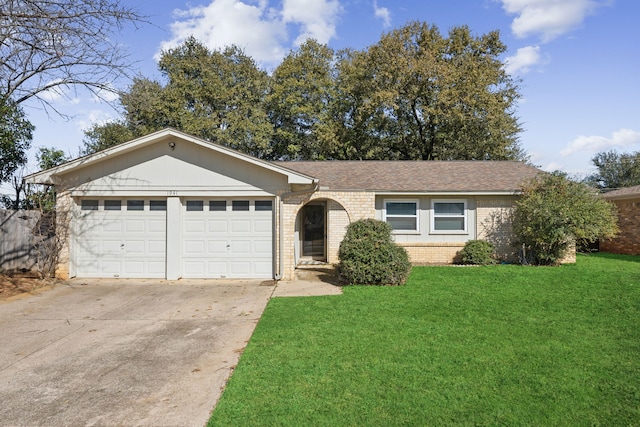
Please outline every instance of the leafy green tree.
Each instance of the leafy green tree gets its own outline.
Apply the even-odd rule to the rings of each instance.
[[[516,203],[514,214],[514,230],[518,245],[524,244],[526,249],[532,256],[532,263],[542,265],[554,265],[561,261],[571,246],[576,243],[591,242],[602,237],[613,237],[618,231],[615,205],[599,197],[593,189],[585,184],[569,180],[565,173],[555,172],[548,174],[541,174],[525,183],[522,188],[523,195]]]
[[[70,160],[63,150],[57,149],[53,147],[49,148],[45,147],[39,147],[36,157],[39,168],[42,170],[53,168]],[[39,191],[35,191],[28,194],[27,200],[30,208],[35,208],[47,212],[51,211],[54,209],[56,201],[56,193],[53,186],[49,186],[44,189]]]
[[[632,153],[618,153],[615,151],[597,153],[592,159],[592,163],[598,168],[598,172],[588,177],[586,181],[602,189],[612,189],[640,185],[640,151]]]
[[[291,52],[273,72],[269,94],[266,101],[267,109],[274,131],[272,142],[272,157],[278,159],[304,160],[325,159],[328,154],[323,142],[329,123],[329,106],[335,101],[336,95],[334,68],[334,50],[310,38],[296,50]]]
[[[128,127],[124,121],[120,120],[116,121],[101,124],[94,124],[84,131],[85,137],[83,141],[84,147],[80,150],[83,155],[94,153],[106,149],[132,139],[138,136]]]
[[[519,98],[518,85],[505,71],[499,56],[506,50],[496,31],[475,38],[467,26],[452,28],[447,37],[443,37],[435,26],[414,22],[382,36],[381,40],[364,51],[347,51],[338,67],[341,105],[337,105],[337,133],[343,146],[336,151],[336,158],[348,158],[446,160],[483,160],[524,159],[525,155],[518,143],[519,124],[515,114],[515,102]]]
[[[268,86],[268,77],[264,71],[259,70],[254,60],[237,47],[233,46],[212,52],[191,36],[181,46],[162,52],[158,66],[167,84],[143,78],[137,78],[128,92],[121,95],[120,101],[124,109],[123,121],[94,126],[87,131],[84,151],[88,153],[139,136],[168,127],[172,127],[205,139],[260,157],[266,157],[270,151],[270,137],[273,132],[263,105]]]
[[[7,182],[18,168],[26,163],[27,159],[26,152],[30,146],[35,127],[27,120],[21,107],[9,98],[0,96],[0,182]]]

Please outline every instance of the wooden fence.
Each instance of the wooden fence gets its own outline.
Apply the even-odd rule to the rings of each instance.
[[[40,237],[41,220],[41,212],[37,211],[11,210],[0,210],[0,271],[14,271],[19,270],[26,271],[37,270],[36,244],[43,238]]]

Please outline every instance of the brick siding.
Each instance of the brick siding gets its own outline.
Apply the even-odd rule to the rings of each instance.
[[[610,239],[602,239],[600,242],[600,251],[621,254],[640,255],[640,197],[634,199],[620,200],[613,200],[618,209],[618,224],[620,231],[617,237]]]

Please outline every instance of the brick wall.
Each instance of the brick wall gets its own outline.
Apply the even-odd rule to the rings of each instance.
[[[495,245],[497,256],[501,259],[507,261],[513,261],[517,259],[517,250],[512,246],[513,236],[513,231],[511,223],[511,217],[515,204],[515,198],[507,199],[478,199],[476,204],[477,208],[476,214],[477,228],[477,239],[487,240]]]
[[[640,255],[640,197],[637,198],[628,200],[613,200],[618,209],[618,224],[620,231],[617,237],[610,239],[602,239],[600,243],[600,251],[622,254]]]
[[[318,191],[314,193],[304,192],[282,195],[282,245],[276,243],[276,253],[282,246],[282,280],[293,280],[295,268],[295,248],[297,236],[296,231],[296,220],[301,208],[306,204],[312,201],[327,201],[327,224],[328,228],[327,243],[327,261],[331,263],[338,262],[337,253],[348,224],[353,221],[364,218],[375,218],[375,193],[367,192]],[[281,257],[277,254],[278,263]],[[280,238],[280,233],[276,239]]]
[[[57,219],[57,233],[61,240],[61,249],[58,256],[58,264],[55,273],[55,277],[65,280],[70,277],[69,262],[70,264],[70,245],[69,241],[71,236],[72,227],[71,220],[74,210],[74,202],[69,193],[62,193],[57,195],[56,203]]]
[[[416,243],[410,242],[397,243],[406,250],[412,263],[416,265],[437,264],[450,264],[456,261],[458,252],[464,247],[464,243],[426,243],[420,242]]]

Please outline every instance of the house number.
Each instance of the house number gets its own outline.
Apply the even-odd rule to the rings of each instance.
[[[173,196],[177,195],[177,191],[175,190],[170,190],[166,192],[168,196]]]

